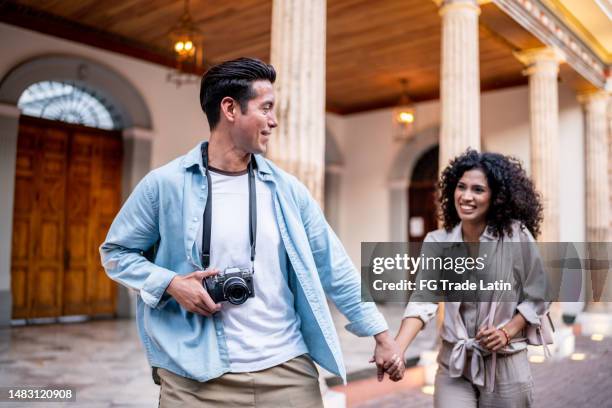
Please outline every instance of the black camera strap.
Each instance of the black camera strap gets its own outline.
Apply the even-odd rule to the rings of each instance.
[[[211,240],[212,218],[212,180],[210,174],[208,163],[208,156],[207,152],[208,144],[202,144],[202,154],[208,188],[207,199],[203,217],[202,255],[202,265],[205,271],[210,265],[210,250]],[[252,154],[248,166],[249,205],[249,228],[250,250],[250,256],[252,267],[254,267],[255,252],[256,244],[257,218],[256,191],[254,169],[254,157]]]

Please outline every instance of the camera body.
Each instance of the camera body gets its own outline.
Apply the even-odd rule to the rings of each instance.
[[[250,268],[228,267],[222,272],[216,275],[204,278],[203,285],[212,299],[216,303],[227,301],[236,305],[242,304],[250,297],[254,297],[253,275],[254,273]]]

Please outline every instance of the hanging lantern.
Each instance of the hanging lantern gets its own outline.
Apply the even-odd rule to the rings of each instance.
[[[402,88],[402,93],[397,106],[393,111],[393,137],[395,141],[402,142],[408,141],[412,137],[415,119],[416,118],[414,105],[410,99],[407,92],[407,79],[401,79],[400,81]]]
[[[193,23],[189,8],[189,0],[185,0],[183,14],[178,22],[169,32],[169,38],[175,61],[175,68],[168,73],[167,80],[174,83],[178,86],[189,83],[196,83],[200,81],[199,73],[202,67],[203,55],[203,38],[201,30]]]

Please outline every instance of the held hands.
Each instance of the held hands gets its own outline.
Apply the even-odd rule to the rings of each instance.
[[[402,379],[404,374],[405,368],[403,358],[403,354],[396,343],[390,337],[387,331],[375,335],[376,342],[376,346],[374,351],[374,355],[369,362],[372,363],[376,363],[377,369],[377,377],[379,382],[383,380],[385,371],[387,373],[392,381],[398,381]]]
[[[191,312],[200,314],[208,317],[222,309],[221,305],[214,303],[202,284],[203,279],[210,276],[216,275],[219,271],[215,269],[210,269],[206,271],[196,271],[184,276],[176,275],[167,287],[166,292],[170,295],[185,309]]]
[[[493,326],[487,326],[481,328],[478,332],[476,336],[476,340],[480,342],[481,346],[490,351],[495,352],[501,349],[506,346],[509,342],[509,337],[502,329],[498,329]]]

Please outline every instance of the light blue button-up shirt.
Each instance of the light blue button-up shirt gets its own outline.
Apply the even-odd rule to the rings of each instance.
[[[221,316],[206,317],[186,311],[164,291],[174,276],[188,274],[202,268],[196,241],[207,197],[207,185],[201,155],[201,143],[188,153],[151,172],[138,184],[117,215],[100,250],[103,265],[110,278],[138,292],[137,311],[138,330],[150,364],[199,381],[208,381],[230,371],[230,362]],[[301,332],[312,358],[322,367],[346,380],[346,372],[338,339],[326,300],[326,293],[349,321],[346,329],[358,336],[372,336],[387,329],[387,324],[373,303],[362,302],[359,276],[339,240],[327,223],[319,207],[302,183],[264,158],[256,155],[257,177],[270,185],[274,195],[274,206],[281,237],[289,259],[287,274],[297,313],[301,320]],[[153,263],[142,255],[157,242],[158,246]]]

